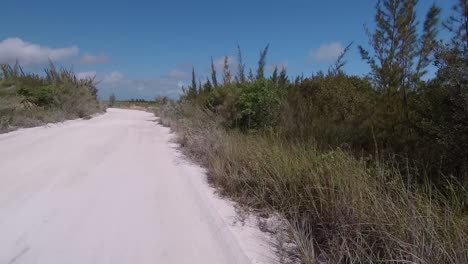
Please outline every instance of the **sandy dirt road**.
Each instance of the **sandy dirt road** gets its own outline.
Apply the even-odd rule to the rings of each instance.
[[[215,197],[212,190],[206,183],[202,170],[183,159],[170,141],[171,135],[168,129],[156,124],[153,114],[131,110],[109,109],[107,113],[90,120],[75,120],[56,125],[22,130],[0,135],[0,263],[36,263],[41,264],[138,263],[204,263],[269,263],[271,259],[265,249],[268,245],[250,231],[231,226],[233,210],[231,204]]]

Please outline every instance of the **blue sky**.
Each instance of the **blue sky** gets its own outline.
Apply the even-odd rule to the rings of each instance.
[[[1,5],[3,26],[0,30],[0,64],[17,59],[30,71],[40,71],[49,58],[66,67],[72,66],[79,76],[95,75],[99,82],[100,96],[105,99],[112,91],[119,98],[142,98],[151,99],[158,95],[176,97],[180,92],[180,85],[189,83],[191,67],[194,66],[200,79],[204,80],[209,73],[210,57],[220,64],[224,55],[236,57],[236,45],[240,44],[247,66],[254,69],[260,50],[269,42],[270,48],[267,60],[267,69],[272,69],[276,65],[285,65],[290,75],[303,73],[307,76],[318,70],[327,70],[340,50],[351,41],[355,43],[347,57],[348,63],[345,68],[348,73],[362,75],[368,71],[368,67],[360,58],[356,45],[367,45],[367,38],[363,29],[365,22],[372,28],[376,0],[357,0],[351,1],[337,0],[315,1],[309,0],[273,1],[213,1],[105,1],[23,0],[3,0]],[[433,2],[443,8],[443,17],[448,16],[448,11],[455,0],[419,0],[418,16],[422,23],[425,13]]]

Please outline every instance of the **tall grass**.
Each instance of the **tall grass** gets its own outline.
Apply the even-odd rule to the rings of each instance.
[[[280,213],[288,222],[288,238],[294,243],[290,258],[302,263],[386,263],[468,263],[468,242],[467,191],[454,185],[441,192],[429,184],[419,185],[412,184],[407,180],[411,175],[402,176],[400,168],[391,159],[384,162],[359,158],[339,148],[326,150],[316,148],[314,142],[286,140],[273,133],[262,133],[248,134],[221,128],[215,114],[187,104],[169,104],[161,108],[158,113],[163,124],[169,126],[178,133],[180,142],[186,152],[208,168],[210,178],[224,193],[240,203],[261,210],[267,209]]]
[[[41,75],[30,73],[25,73],[19,64],[11,65],[0,65],[0,132],[8,131],[20,127],[28,127],[40,125],[45,123],[61,121],[68,119],[89,117],[93,114],[102,110],[97,98],[97,90],[95,82],[93,78],[83,79],[77,79],[72,70],[66,69],[57,70],[51,62],[49,67],[45,69],[45,74]]]

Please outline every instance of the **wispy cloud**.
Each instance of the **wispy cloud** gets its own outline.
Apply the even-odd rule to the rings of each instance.
[[[317,49],[311,50],[309,53],[309,58],[314,61],[323,62],[325,62],[333,60],[337,58],[342,53],[344,49],[343,45],[339,42],[333,42],[331,43],[319,45],[321,46]]]
[[[80,59],[78,62],[78,64],[85,65],[89,65],[104,64],[110,62],[111,58],[109,56],[103,55],[94,55],[89,53],[85,53]]]
[[[190,78],[192,74],[187,71],[179,69],[173,69],[168,73],[168,77],[173,79],[182,80],[186,80]]]
[[[19,38],[8,38],[0,42],[0,63],[12,63],[18,60],[21,64],[26,65],[40,64],[48,62],[49,59],[56,62],[64,60],[70,58],[79,54],[79,48],[75,46],[60,48],[53,48],[27,42]]]
[[[107,84],[114,85],[118,84],[124,80],[124,74],[118,71],[114,71],[108,74],[104,75],[104,77],[102,81],[102,83]]]
[[[180,80],[169,77],[169,74],[163,76],[159,78],[149,79],[144,79],[136,80],[127,78],[121,71],[114,71],[103,76],[99,86],[99,93],[102,98],[107,98],[111,93],[115,93],[119,98],[126,99],[134,98],[153,99],[157,96],[167,96],[176,99],[181,93],[181,87],[184,83]]]
[[[80,72],[76,73],[76,77],[79,79],[83,79],[94,78],[96,75],[96,71],[88,71],[86,72]]]
[[[219,73],[223,71],[224,65],[225,56],[221,56],[223,57],[215,58],[213,61],[216,71]],[[237,61],[236,57],[232,56],[233,55],[228,55],[228,63],[231,71],[237,67]]]

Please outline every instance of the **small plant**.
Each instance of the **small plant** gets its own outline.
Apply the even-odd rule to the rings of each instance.
[[[116,99],[115,94],[113,93],[109,96],[108,103],[108,107],[113,107],[115,105]]]

